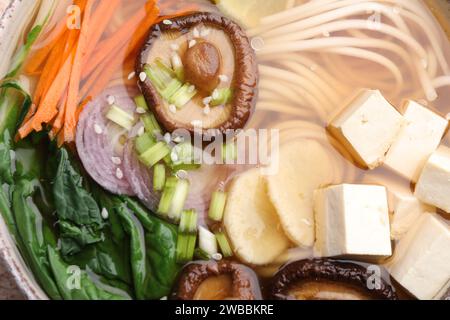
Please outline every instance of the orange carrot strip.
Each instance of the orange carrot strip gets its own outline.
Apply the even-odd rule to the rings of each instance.
[[[65,25],[66,21],[65,19],[58,24],[62,24],[56,27],[58,32],[51,33],[46,39],[54,37],[51,41],[47,41],[47,43],[40,48],[35,51],[28,60],[24,69],[27,74],[31,74],[37,71],[43,64],[45,60],[51,53],[53,49],[61,40],[65,36],[67,29]],[[38,42],[35,46],[36,47],[40,45]]]
[[[118,30],[109,38],[99,43],[96,50],[92,56],[89,60],[83,72],[83,78],[87,77],[99,64],[108,55],[118,51],[128,41],[129,37],[132,32],[131,30],[135,30],[139,24],[146,16],[146,11],[152,11],[147,8],[140,10],[132,17]],[[154,0],[150,2],[154,4]]]
[[[100,1],[100,3],[96,9],[94,14],[92,16],[92,21],[95,26],[90,34],[88,39],[89,47],[86,54],[88,58],[92,53],[100,40],[104,32],[116,10],[120,4],[122,0],[110,0],[108,1]]]
[[[70,77],[66,108],[65,113],[64,138],[66,142],[74,142],[74,129],[76,126],[76,121],[75,117],[77,106],[78,106],[79,90],[81,80],[82,64],[88,49],[88,43],[91,16],[91,11],[95,0],[88,0],[87,2],[81,29],[77,48]]]
[[[48,89],[51,84],[51,82],[55,77],[61,64],[64,54],[65,44],[65,40],[57,44],[57,45],[52,51],[45,65],[40,78],[39,79],[34,95],[34,100],[33,98],[34,103],[39,104],[41,98],[45,93]]]
[[[34,117],[33,118],[33,129],[36,131],[42,131],[42,124],[50,122],[56,115],[58,112],[57,105],[67,85],[70,76],[73,57],[75,54],[75,47],[72,51],[70,58],[66,60],[45,96],[42,100]]]
[[[121,48],[118,53],[112,54],[104,60],[91,76],[85,83],[82,90],[84,96],[93,98],[99,94],[105,88],[112,77],[117,70],[123,63],[131,52],[135,50],[137,46],[144,38],[149,27],[156,21],[159,11],[158,7],[155,6],[144,21],[140,24],[138,29],[134,33],[133,39],[130,42],[129,46]]]

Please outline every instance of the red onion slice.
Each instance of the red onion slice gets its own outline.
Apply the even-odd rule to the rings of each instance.
[[[185,176],[181,177],[181,172],[177,172],[180,178],[185,178],[189,180],[190,184],[188,197],[184,207],[187,209],[195,209],[199,213],[199,217],[204,221],[206,219],[212,193],[218,189],[223,189],[225,185],[237,170],[231,166],[223,165],[202,165],[200,169],[194,170],[186,171]],[[153,191],[153,170],[146,167],[139,161],[134,148],[134,141],[129,139],[124,151],[124,165],[125,173],[135,194],[142,202],[147,207],[156,213],[161,193]]]
[[[126,88],[122,86],[116,86],[106,90],[93,101],[88,104],[81,114],[77,127],[76,145],[78,153],[84,167],[91,177],[101,186],[112,193],[124,195],[135,195],[125,174],[123,150],[120,146],[120,136],[124,135],[127,136],[127,132],[106,118],[106,114],[109,109],[108,97],[114,97],[115,104],[131,114],[135,114],[135,104],[130,95],[137,94],[136,90]]]

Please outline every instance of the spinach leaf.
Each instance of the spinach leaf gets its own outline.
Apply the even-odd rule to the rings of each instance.
[[[56,214],[59,221],[59,225],[61,240],[61,250],[63,256],[69,256],[78,253],[87,245],[102,241],[104,238],[102,231],[104,224],[99,207],[95,200],[87,190],[83,186],[83,178],[75,169],[70,162],[68,152],[64,149],[59,149],[57,156],[57,164],[56,174],[53,183],[53,198],[56,210]]]
[[[0,144],[0,180],[2,183],[6,183],[11,185],[13,182],[13,174],[11,166],[12,164],[11,158],[12,146],[12,142],[11,137],[7,129],[3,134],[3,140]]]
[[[118,214],[122,219],[125,229],[130,236],[131,258],[132,268],[136,297],[139,299],[157,299],[168,295],[170,292],[180,267],[176,261],[176,248],[177,232],[174,226],[148,214],[137,202],[127,197],[123,197],[122,202],[117,209]]]
[[[97,185],[92,185],[93,195],[101,207],[106,209],[108,213],[108,218],[106,221],[106,225],[103,230],[105,236],[103,241],[97,243],[86,247],[78,254],[73,256],[65,257],[65,261],[71,263],[75,263],[83,267],[89,267],[91,270],[109,280],[118,281],[129,288],[133,286],[131,275],[130,250],[129,238],[123,229],[121,221],[115,210],[114,198],[102,190]]]
[[[5,222],[15,241],[17,242],[17,229],[15,223],[13,214],[11,210],[11,201],[10,196],[11,190],[11,186],[13,183],[13,175],[11,165],[12,165],[11,152],[12,152],[11,147],[12,142],[8,131],[5,131],[3,139],[4,141],[0,143],[0,212]]]
[[[60,299],[61,296],[55,283],[51,273],[49,263],[47,257],[47,245],[45,241],[47,237],[44,237],[43,226],[45,223],[39,211],[35,205],[32,198],[35,191],[36,184],[27,180],[23,179],[17,182],[14,188],[12,199],[12,205],[17,228],[21,241],[21,251],[38,281],[49,296],[54,299]]]
[[[104,284],[99,277],[94,274],[84,270],[79,269],[77,266],[71,266],[65,263],[55,249],[50,246],[48,248],[48,255],[50,263],[50,266],[59,289],[63,298],[70,300],[126,300],[130,299],[129,295],[121,290]]]
[[[19,80],[9,79],[0,83],[0,133],[0,138],[2,138],[5,131],[7,130],[11,133],[15,133],[25,117],[32,103],[31,95],[24,89],[23,85]]]

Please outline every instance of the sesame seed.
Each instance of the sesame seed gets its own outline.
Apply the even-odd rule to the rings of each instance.
[[[109,105],[113,105],[116,101],[115,97],[112,95],[107,95],[107,102]]]
[[[263,49],[263,48],[265,44],[264,40],[260,37],[254,37],[256,38],[252,38],[251,42],[251,46],[255,51],[259,51],[259,50]]]
[[[123,162],[122,161],[120,157],[113,157],[112,156],[111,161],[114,163],[112,164],[119,165]]]
[[[168,145],[171,141],[171,135],[170,133],[166,133],[164,136],[164,140]]]
[[[128,80],[130,80],[135,77],[136,73],[134,71],[132,72],[128,75]]]
[[[178,178],[183,180],[188,178],[188,172],[184,170],[181,170],[177,171],[176,175]]]
[[[174,23],[170,20],[168,19],[164,19],[166,20],[163,20],[163,24],[167,25],[171,25]]]
[[[196,28],[194,28],[193,31],[193,35],[195,38],[199,38],[200,37],[200,33],[198,29]]]
[[[145,114],[146,112],[147,111],[143,108],[141,107],[137,107],[139,108],[136,108],[136,113],[141,114]]]
[[[325,37],[330,37],[330,33],[327,31],[325,31],[321,34]]]
[[[165,296],[160,299],[161,300],[168,300],[168,298],[169,297]]]
[[[102,218],[106,220],[107,218],[108,220],[109,215],[108,210],[105,208],[103,208],[101,212],[101,214]]]
[[[208,115],[210,112],[210,107],[211,106],[207,105],[203,108],[203,113],[204,115]]]
[[[179,45],[174,43],[175,44],[171,44],[170,47],[173,51],[178,51],[180,49]]]
[[[220,93],[219,93],[218,89],[215,89],[212,94],[212,98],[215,100],[219,98]]]
[[[211,256],[214,260],[218,261],[222,260],[223,257],[222,256],[220,253],[216,253]]]
[[[123,173],[121,169],[119,168],[117,168],[116,171],[116,176],[119,180],[123,178]]]
[[[144,82],[147,78],[147,76],[145,72],[141,72],[139,75],[139,78],[141,82]]]
[[[191,48],[197,44],[197,41],[195,40],[190,40],[188,45],[189,47],[190,48]]]
[[[171,104],[170,106],[169,104],[169,111],[175,114],[177,111],[177,109],[175,105]]]
[[[204,105],[208,105],[212,102],[213,98],[210,96],[208,97],[207,97],[203,99],[203,103]]]
[[[202,30],[200,36],[203,37],[207,37],[210,33],[210,29],[205,28],[203,29]]]
[[[101,135],[103,132],[103,130],[101,126],[97,124],[94,125],[94,130],[96,134]]]
[[[224,74],[220,75],[219,76],[220,81],[225,83],[229,81],[229,77],[226,75],[222,75]]]
[[[139,137],[143,135],[145,133],[145,129],[143,126],[139,128],[137,132],[137,136],[139,136]]]

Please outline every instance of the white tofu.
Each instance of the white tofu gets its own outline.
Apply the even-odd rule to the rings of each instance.
[[[326,257],[333,256],[368,256],[383,257],[392,255],[391,247],[388,205],[386,189],[382,186],[368,185],[357,185],[343,184],[322,189],[315,190],[315,208],[316,234],[315,250],[317,255]]]
[[[347,105],[347,107],[332,120],[328,127],[330,133],[338,139],[353,155],[358,162],[363,166],[372,169],[383,163],[386,154],[400,132],[404,124],[403,116],[382,96],[379,90],[371,90],[365,89]]]
[[[386,165],[407,179],[416,182],[422,169],[430,155],[436,150],[440,143],[448,125],[448,121],[444,118],[423,106],[413,101],[405,101],[405,109],[404,118],[406,122],[397,139],[392,145],[386,157],[385,162]]]
[[[437,207],[447,212],[450,212],[450,148],[442,146],[430,156],[424,167],[416,185],[415,192],[415,196],[422,201],[426,203]]]
[[[436,214],[426,213],[421,218],[407,234],[397,245],[393,259],[389,267],[391,275],[405,288],[412,294],[420,299],[440,299],[450,286],[450,227],[439,217]]]
[[[404,192],[396,190],[391,190],[389,187],[388,194],[388,199],[390,212],[392,213],[391,218],[391,239],[398,240],[403,237],[416,221],[426,212],[431,212],[435,210],[433,207],[425,204],[420,201],[409,192]]]

